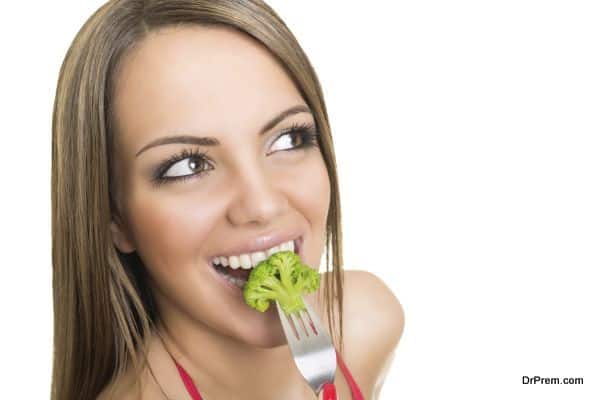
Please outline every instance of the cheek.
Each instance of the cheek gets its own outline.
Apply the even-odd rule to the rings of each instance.
[[[305,260],[308,264],[316,267],[320,267],[322,252],[323,254],[326,238],[326,230],[327,218],[330,201],[330,188],[329,179],[325,164],[319,153],[319,158],[310,164],[310,168],[303,174],[303,177],[298,177],[299,187],[295,188],[296,203],[299,210],[307,221],[310,231],[309,235],[304,244]]]
[[[285,190],[292,202],[291,206],[301,213],[310,225],[313,237],[320,236],[324,236],[324,234],[330,201],[330,184],[328,175],[324,160],[319,152],[315,152],[290,176],[280,178],[288,183]]]
[[[301,187],[296,189],[297,196],[300,198],[307,215],[309,215],[312,221],[311,222],[320,226],[324,226],[326,219],[330,201],[330,184],[325,162],[318,151],[314,159],[307,165],[307,169],[301,176],[297,178],[297,182],[300,182]]]
[[[218,215],[218,206],[217,202],[209,198],[200,199],[190,194],[178,195],[168,194],[166,190],[162,193],[145,193],[144,197],[132,198],[130,216],[133,223],[133,236],[139,253],[145,260],[149,268],[182,269],[186,264],[199,262],[198,257],[203,256],[202,247],[217,221]]]

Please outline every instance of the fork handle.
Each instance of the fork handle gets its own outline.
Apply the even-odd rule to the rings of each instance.
[[[337,395],[335,387],[336,386],[332,383],[326,383],[323,388],[322,393],[323,393],[322,400],[337,400]]]

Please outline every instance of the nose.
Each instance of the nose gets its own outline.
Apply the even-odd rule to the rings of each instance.
[[[234,225],[239,226],[250,224],[261,225],[267,225],[282,215],[283,215],[288,206],[288,202],[286,196],[277,185],[278,181],[261,169],[252,167],[252,169],[246,168],[242,173],[237,175],[231,184],[235,186],[235,195],[228,209],[227,216],[230,223]]]

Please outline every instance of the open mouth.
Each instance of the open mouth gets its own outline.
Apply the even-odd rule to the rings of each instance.
[[[243,288],[249,277],[251,270],[262,261],[278,251],[293,251],[299,255],[299,246],[301,238],[296,239],[281,243],[264,251],[260,251],[249,254],[244,254],[232,256],[222,256],[213,258],[212,265],[219,274],[223,278],[236,287]]]

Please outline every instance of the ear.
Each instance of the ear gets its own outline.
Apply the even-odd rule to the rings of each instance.
[[[118,219],[113,219],[110,224],[110,228],[114,245],[123,253],[130,253],[136,250],[134,243],[128,232],[125,228],[123,223]]]

